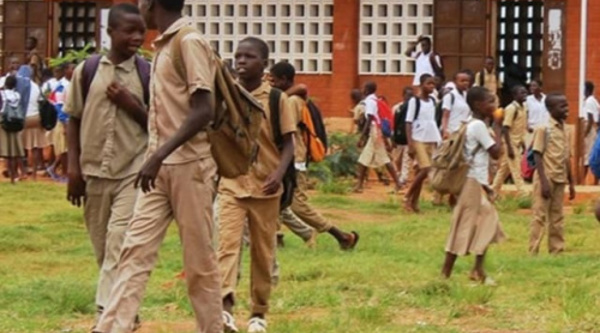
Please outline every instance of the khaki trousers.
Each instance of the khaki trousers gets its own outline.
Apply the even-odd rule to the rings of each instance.
[[[137,194],[134,184],[136,174],[121,180],[116,180],[93,177],[86,177],[86,199],[84,207],[84,216],[86,225],[100,271],[96,297],[96,305],[105,307],[113,285],[117,276],[117,268],[121,249],[129,221],[132,217]]]
[[[533,254],[539,253],[540,245],[546,229],[548,229],[548,244],[550,253],[555,254],[562,252],[565,246],[564,235],[564,223],[563,204],[565,184],[556,183],[549,180],[551,195],[551,199],[543,199],[542,192],[541,183],[537,172],[534,177],[533,200],[533,219],[530,226],[530,242],[529,251]]]
[[[315,210],[308,202],[308,177],[307,172],[302,171],[298,171],[296,179],[297,181],[297,187],[294,192],[294,195],[291,207],[292,212],[302,221],[315,229],[320,233],[327,232],[334,226]]]
[[[271,283],[272,271],[275,258],[275,241],[278,228],[279,207],[280,197],[266,199],[250,198],[239,199],[229,195],[219,194],[219,242],[218,259],[222,282],[221,297],[232,296],[235,301],[235,289],[237,284],[244,226],[247,218],[250,241],[250,250],[251,264],[250,268],[251,310],[252,314],[263,314],[268,312],[271,289]]]
[[[296,235],[306,242],[312,237],[313,229],[306,224],[302,221],[295,215],[290,207],[284,209],[280,214],[280,219],[281,223],[287,227],[291,231]]]
[[[134,216],[128,227],[120,257],[117,281],[113,287],[108,305],[100,319],[95,331],[107,333],[115,333],[130,332],[141,302],[147,282],[158,256],[159,249],[172,219],[177,220],[183,251],[183,261],[188,293],[200,333],[222,333],[222,307],[219,274],[215,252],[212,241],[213,228],[212,219],[212,203],[215,193],[214,177],[216,172],[216,166],[211,157],[202,160],[176,165],[162,165],[156,180],[156,188],[150,193],[140,194],[135,207]]]
[[[495,177],[493,183],[492,187],[495,192],[499,193],[505,181],[509,174],[511,175],[514,182],[516,186],[518,192],[521,194],[525,193],[524,188],[524,183],[523,179],[521,175],[521,165],[520,165],[522,156],[517,153],[521,150],[518,145],[512,144],[515,151],[515,159],[510,159],[505,148],[503,153],[500,159],[499,158],[500,163]]]

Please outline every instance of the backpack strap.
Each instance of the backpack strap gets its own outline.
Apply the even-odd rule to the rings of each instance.
[[[281,90],[272,87],[269,96],[269,106],[271,125],[273,133],[274,140],[279,150],[283,149],[283,137],[281,132],[280,117],[280,103],[282,92]]]
[[[429,57],[430,63],[435,75],[439,76],[443,74],[443,67],[444,67],[442,58],[438,53],[431,51]],[[439,57],[439,65],[438,63],[436,57]]]
[[[413,122],[418,119],[419,114],[420,110],[421,102],[419,97],[417,96],[415,96],[415,112],[413,120]]]
[[[482,69],[480,72],[479,82],[479,86],[482,87],[484,87],[485,81],[485,69]]]
[[[135,57],[135,63],[137,71],[143,90],[143,96],[145,105],[149,107],[150,94],[149,90],[149,86],[151,71],[151,67],[150,63],[141,57],[137,55]]]
[[[82,94],[84,105],[85,105],[93,80],[98,69],[101,61],[102,55],[98,54],[94,54],[85,60],[83,67],[81,79]]]
[[[182,55],[181,44],[183,39],[188,35],[197,31],[190,26],[186,26],[182,28],[172,37],[173,39],[170,46],[171,48],[171,57],[174,68],[178,75],[187,83],[187,75]]]

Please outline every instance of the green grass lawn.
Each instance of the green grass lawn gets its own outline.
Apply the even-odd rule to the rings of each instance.
[[[459,258],[452,280],[443,281],[438,276],[444,253],[443,248],[449,227],[450,211],[423,203],[424,215],[405,215],[399,208],[399,199],[393,198],[371,202],[360,201],[350,196],[316,195],[313,202],[344,228],[361,232],[361,242],[353,253],[341,253],[329,235],[320,235],[317,250],[308,250],[298,238],[286,232],[286,246],[278,255],[282,268],[281,283],[273,293],[269,332],[286,333],[306,332],[310,333],[409,332],[600,332],[600,318],[597,314],[600,296],[600,228],[586,206],[567,217],[567,252],[557,258],[544,254],[534,258],[526,253],[530,213],[518,210],[520,203],[512,200],[500,203],[499,208],[505,230],[510,237],[507,242],[491,247],[487,264],[488,273],[498,282],[497,288],[474,285],[466,279],[474,258]],[[86,332],[93,323],[96,268],[80,211],[69,206],[64,197],[64,188],[56,185],[24,183],[14,186],[2,183],[0,189],[0,332]],[[173,225],[161,250],[161,257],[149,283],[141,315],[146,324],[143,332],[193,332],[192,315],[183,282],[174,278],[181,270],[180,247],[176,229]],[[238,323],[242,328],[248,312],[248,267],[246,250],[243,277],[239,290]]]

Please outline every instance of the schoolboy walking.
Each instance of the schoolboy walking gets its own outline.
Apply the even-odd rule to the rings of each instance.
[[[135,185],[140,187],[133,217],[129,223],[123,244],[118,265],[118,272],[108,302],[95,331],[104,333],[127,332],[131,330],[143,296],[147,282],[156,262],[160,246],[173,219],[177,222],[183,253],[183,263],[188,295],[194,313],[198,333],[222,333],[222,307],[220,299],[219,272],[213,242],[212,206],[215,190],[216,164],[211,154],[206,131],[215,114],[213,103],[216,71],[216,57],[207,40],[196,30],[188,27],[188,19],[181,16],[185,0],[142,0],[138,5],[149,29],[157,29],[161,34],[153,41],[156,49],[152,68],[150,106],[148,117],[148,128],[149,138],[146,159],[135,180]],[[138,49],[136,44],[130,44],[129,50]]]
[[[486,56],[484,60],[484,64],[483,69],[476,73],[474,79],[473,85],[487,88],[494,96],[496,101],[495,105],[497,109],[500,103],[499,96],[500,91],[502,90],[503,84],[498,75],[496,68],[496,62],[494,58],[490,56]]]
[[[442,108],[443,112],[441,128],[443,139],[447,138],[459,129],[464,122],[471,116],[471,110],[466,100],[467,94],[470,84],[471,76],[465,71],[460,71],[454,75],[454,86],[456,87],[445,94],[442,100]]]
[[[269,55],[269,48],[263,40],[249,36],[240,42],[235,53],[235,65],[241,85],[253,95],[263,106],[266,116],[262,123],[258,143],[258,157],[248,173],[234,179],[222,178],[219,185],[219,244],[218,257],[222,282],[223,319],[225,332],[238,332],[233,316],[233,308],[236,302],[235,291],[238,279],[239,259],[245,221],[247,217],[250,237],[250,271],[251,317],[248,323],[248,333],[267,332],[265,316],[269,309],[269,302],[272,286],[271,281],[275,250],[275,242],[280,211],[280,198],[282,194],[282,179],[294,156],[294,141],[293,137],[297,127],[285,93],[274,90],[269,83],[263,79],[265,69],[268,65]],[[280,127],[277,134],[275,127]],[[276,142],[277,137],[282,141]]]
[[[569,199],[573,200],[576,194],[570,167],[570,152],[565,124],[568,114],[568,103],[566,97],[560,94],[549,94],[546,98],[546,106],[551,115],[548,125],[544,127],[539,127],[535,130],[532,149],[534,153],[536,172],[534,176],[533,209],[533,217],[530,229],[530,235],[529,252],[534,255],[539,253],[540,246],[546,229],[548,230],[548,249],[551,254],[558,254],[565,250],[564,229],[564,219],[563,204],[565,188],[568,182],[569,190]]]
[[[393,161],[396,168],[401,186],[405,186],[408,182],[411,169],[413,165],[413,159],[409,157],[408,147],[406,144],[402,144],[398,142],[394,142],[394,150],[392,154]],[[408,102],[414,95],[414,89],[410,86],[403,88],[403,101],[393,106],[394,119],[406,114],[408,107]],[[395,126],[402,122],[398,121]],[[398,132],[398,127],[394,129]]]
[[[486,122],[486,118],[491,117],[495,109],[496,98],[485,88],[476,86],[467,93],[467,102],[474,115],[461,126],[466,126],[464,153],[466,159],[471,161],[466,181],[459,196],[457,204],[453,210],[452,224],[445,248],[446,253],[445,260],[442,270],[442,277],[450,278],[457,257],[470,254],[475,254],[475,264],[470,274],[470,279],[476,281],[487,284],[494,284],[493,280],[487,277],[483,266],[486,253],[490,244],[501,241],[504,237],[497,212],[493,205],[488,198],[489,189],[488,176],[489,158],[498,159],[501,154],[501,139],[499,126],[494,136],[490,135]]]
[[[341,230],[316,211],[308,202],[308,189],[309,185],[307,168],[308,164],[307,156],[309,156],[306,138],[311,135],[306,127],[302,123],[302,115],[303,111],[306,107],[306,101],[297,95],[293,95],[289,97],[289,102],[294,122],[297,126],[294,138],[295,161],[297,187],[295,191],[291,207],[292,212],[302,221],[312,227],[320,233],[327,232],[336,239],[342,249],[347,250],[355,247],[359,238],[358,234],[355,232],[348,233]],[[295,68],[287,62],[281,62],[274,65],[270,70],[273,86],[283,91],[285,91],[294,86]]]
[[[525,136],[527,132],[527,107],[525,103],[527,95],[527,90],[522,86],[517,86],[513,88],[513,102],[508,105],[505,109],[502,131],[505,148],[503,155],[500,159],[500,165],[495,176],[492,187],[496,194],[500,194],[500,191],[507,177],[510,174],[516,186],[518,193],[525,194],[524,183],[522,176],[520,164],[521,160],[521,152],[525,150]]]
[[[108,31],[113,45],[106,56],[93,56],[76,68],[64,108],[70,119],[68,123],[69,166],[68,198],[74,206],[83,206],[86,225],[100,270],[96,299],[98,314],[102,313],[108,302],[108,298],[117,276],[117,266],[126,229],[132,217],[137,194],[134,184],[135,178],[142,165],[147,144],[147,115],[144,92],[148,90],[150,65],[136,56],[136,48],[144,44],[145,26],[138,8],[131,4],[119,4],[109,10]],[[85,73],[91,68],[89,62],[94,62],[98,66],[95,73]],[[97,126],[100,119],[104,126]],[[142,74],[140,66],[146,67]]]

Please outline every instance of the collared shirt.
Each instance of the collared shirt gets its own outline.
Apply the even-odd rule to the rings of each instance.
[[[543,93],[540,101],[533,95],[529,95],[526,100],[527,107],[528,113],[528,127],[533,129],[535,127],[547,125],[550,117],[550,115],[545,105],[546,96]]]
[[[306,171],[306,165],[307,149],[306,145],[304,141],[307,134],[306,131],[297,126],[297,128],[294,137],[294,152],[296,168],[301,171]],[[289,97],[288,99],[291,111],[293,116],[293,120],[295,124],[301,124],[303,111],[306,106],[306,102],[300,97],[294,95]]]
[[[559,122],[553,118],[550,118],[548,125],[536,128],[534,135],[532,150],[541,153],[546,177],[550,180],[556,183],[568,183],[567,165],[570,155],[568,141],[568,136],[565,129],[564,123]]]
[[[483,81],[483,87],[487,88],[492,94],[496,95],[498,90],[501,89],[503,85],[501,80],[497,76],[496,71],[488,72],[487,69],[483,69],[484,76]],[[474,86],[481,86],[482,81],[481,77],[482,71],[480,71],[475,74]]]
[[[365,103],[365,116],[368,120],[369,116],[373,116],[374,117],[376,122],[379,122],[378,111],[378,104],[377,106],[378,100],[376,94],[371,94],[366,97],[364,101]]]
[[[432,51],[426,54],[423,52],[418,52],[414,51],[411,55],[412,58],[416,59],[415,64],[415,75],[413,81],[413,86],[420,86],[420,77],[424,74],[429,74],[433,76],[435,75],[434,70],[431,64],[430,56]],[[434,56],[436,63],[441,67],[440,57],[437,55]]]
[[[191,111],[190,100],[192,94],[199,90],[214,92],[214,84],[216,72],[216,59],[210,44],[203,38],[199,32],[190,33],[182,39],[180,45],[172,45],[175,35],[184,27],[188,25],[188,18],[181,18],[170,26],[167,30],[154,41],[156,52],[153,62],[153,73],[150,85],[151,89],[149,120],[149,133],[148,156],[152,154],[174,136],[188,117]],[[179,147],[164,160],[162,164],[181,164],[201,159],[211,155],[207,132],[201,131],[189,140]],[[180,47],[182,65],[186,72],[187,82],[175,71],[172,56],[175,47]]]
[[[419,142],[432,143],[440,143],[442,140],[435,118],[436,107],[434,101],[430,100],[425,101],[420,98],[420,107],[418,116],[416,116],[416,101],[418,97],[412,97],[409,102],[406,119],[406,123],[412,123],[412,139]]]
[[[448,126],[447,129],[449,133],[453,133],[459,129],[462,123],[463,123],[469,118],[471,114],[471,110],[466,101],[466,92],[461,93],[457,89],[453,89],[443,97],[442,108],[444,110],[448,110],[449,112]]]
[[[88,95],[84,104],[82,81],[83,63],[75,69],[67,97],[64,109],[72,117],[80,119],[81,123],[80,139],[81,149],[80,163],[83,175],[109,179],[123,179],[138,172],[142,165],[147,144],[147,135],[144,130],[126,111],[119,108],[106,96],[106,91],[109,85],[115,81],[126,87],[134,96],[143,102],[143,89],[133,57],[120,64],[115,65],[106,57],[102,57],[97,71],[91,84]]]
[[[269,98],[271,90],[270,84],[265,81],[261,86],[252,92],[253,97],[260,102],[264,109],[266,117],[261,124],[261,129],[258,140],[259,149],[256,162],[253,164],[248,174],[240,176],[234,179],[222,178],[219,185],[219,193],[236,197],[237,198],[273,198],[281,195],[282,191],[281,186],[277,193],[272,195],[264,195],[262,189],[264,184],[268,176],[277,170],[281,162],[281,156],[274,140],[273,131],[271,124],[271,112],[269,104]],[[295,132],[297,125],[294,121],[293,113],[290,109],[290,104],[287,96],[283,93],[279,103],[280,123],[280,127],[282,135]]]
[[[487,126],[482,120],[469,117],[466,121],[467,123],[464,155],[466,160],[470,162],[470,165],[467,177],[475,179],[482,185],[489,185],[489,154],[487,150],[493,146],[495,142],[491,135]]]
[[[511,145],[519,145],[524,142],[527,129],[527,107],[526,102],[522,105],[515,101],[514,101],[506,107],[505,110],[503,125],[504,126],[509,128],[509,137],[511,141]]]
[[[586,114],[591,114],[596,124],[599,122],[600,112],[600,105],[598,101],[594,96],[591,96],[585,99],[584,108]]]

